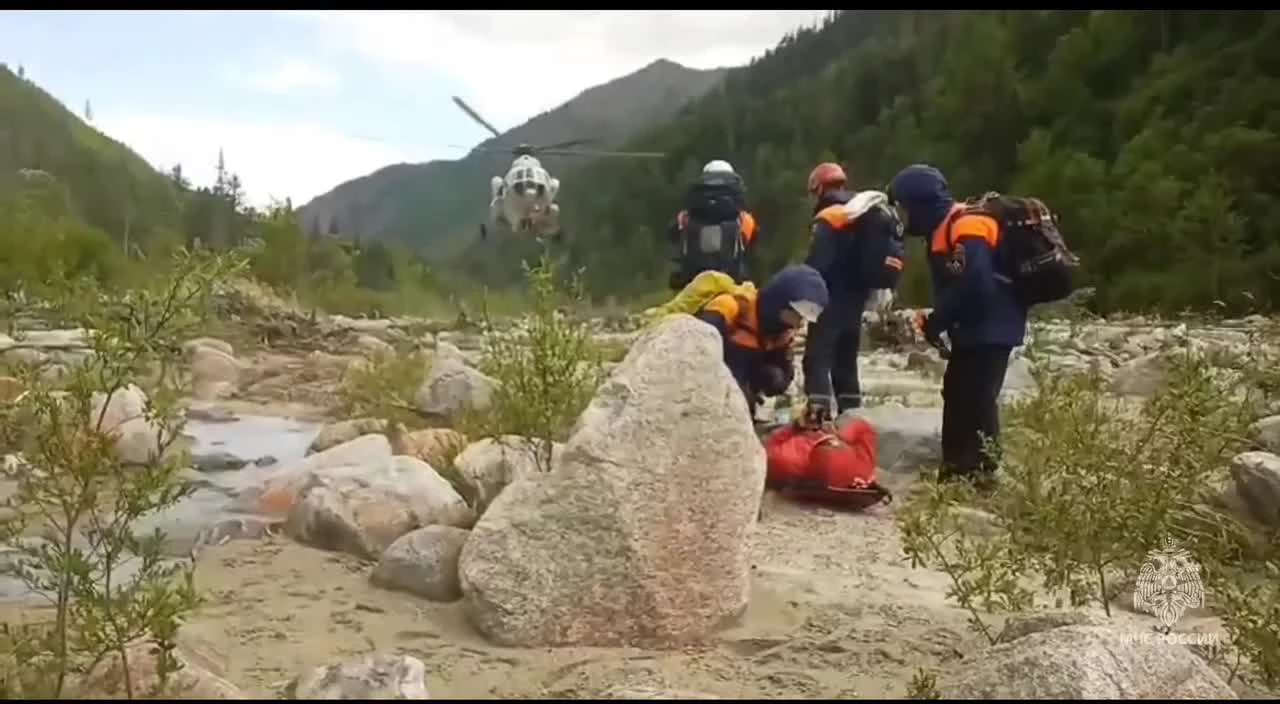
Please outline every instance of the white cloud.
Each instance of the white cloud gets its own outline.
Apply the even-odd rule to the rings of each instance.
[[[245,82],[252,87],[266,92],[280,94],[302,89],[322,88],[335,85],[340,81],[336,74],[299,59],[292,58],[284,60],[267,70],[244,76]]]
[[[132,148],[158,168],[167,169],[180,163],[187,177],[199,186],[213,183],[219,147],[223,150],[227,168],[239,175],[250,202],[263,207],[273,198],[291,197],[297,206],[347,180],[403,160],[397,150],[383,143],[347,136],[313,123],[274,123],[226,121],[147,113],[99,114],[94,126]]]
[[[446,75],[463,86],[464,98],[503,131],[564,102],[585,89],[624,75],[662,57],[693,67],[706,68],[744,63],[775,45],[787,32],[820,19],[827,10],[703,11],[502,11],[287,11],[288,16],[315,24],[325,45],[343,44],[375,60],[402,68]]]

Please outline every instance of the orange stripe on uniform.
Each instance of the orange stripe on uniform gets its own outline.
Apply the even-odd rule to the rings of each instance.
[[[998,223],[992,217],[981,214],[958,214],[965,206],[957,203],[948,215],[933,233],[930,248],[931,253],[942,254],[949,252],[959,240],[969,237],[978,237],[993,247],[998,243],[1000,234]]]
[[[742,211],[740,215],[739,228],[745,243],[750,244],[753,240],[757,232],[757,223],[754,217],[750,212]]]
[[[847,223],[847,216],[843,205],[834,205],[828,207],[817,213],[814,220],[820,220],[825,222],[832,227],[839,229],[844,227]]]

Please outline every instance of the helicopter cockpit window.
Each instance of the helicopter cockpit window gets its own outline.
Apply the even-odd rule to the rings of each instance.
[[[516,170],[513,175],[513,187],[516,193],[523,195],[527,192],[534,192],[540,194],[546,189],[538,181],[533,170],[529,168],[522,168]]]

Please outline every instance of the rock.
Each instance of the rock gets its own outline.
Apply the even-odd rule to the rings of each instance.
[[[441,428],[431,428],[409,432],[402,423],[395,423],[388,430],[388,437],[392,447],[393,454],[415,457],[437,468],[444,467],[453,462],[461,450],[467,446],[467,438],[456,430]]]
[[[1112,391],[1117,394],[1150,397],[1159,392],[1165,383],[1165,372],[1162,352],[1155,352],[1131,360],[1123,364],[1114,371],[1111,384]]]
[[[274,471],[262,485],[240,492],[232,509],[252,514],[283,518],[291,512],[303,487],[309,483],[313,474],[326,472],[341,468],[355,468],[382,463],[392,456],[390,445],[386,437],[380,434],[368,434],[307,457],[286,467]]]
[[[387,427],[384,420],[376,418],[357,418],[329,423],[323,426],[308,448],[308,454],[323,451],[340,444],[348,442],[363,435],[379,433],[383,433]]]
[[[940,455],[941,410],[936,408],[907,408],[897,405],[885,405],[857,409],[846,415],[842,415],[841,419],[861,417],[869,421],[877,432],[877,464],[888,472],[913,473],[938,460]]]
[[[232,514],[219,518],[201,530],[197,535],[191,550],[193,554],[206,547],[217,546],[235,540],[260,540],[273,536],[282,524],[280,521],[257,516],[239,515]]]
[[[1033,392],[1038,388],[1032,373],[1030,360],[1020,356],[1011,359],[1004,378],[1001,396],[1012,397]]]
[[[418,529],[400,537],[383,552],[371,576],[371,581],[375,586],[409,592],[433,601],[447,602],[459,599],[461,595],[458,573],[458,561],[461,550],[470,533],[468,530],[447,526],[434,525]]]
[[[194,397],[201,400],[210,400],[226,396],[235,391],[242,365],[232,354],[214,346],[196,345],[189,348],[189,363]]]
[[[192,456],[192,464],[197,470],[206,472],[235,470],[240,469],[250,462],[229,452],[220,450],[213,452]]]
[[[484,410],[489,406],[496,381],[467,364],[461,351],[442,341],[438,346],[430,371],[415,395],[415,404],[421,412],[441,422],[448,422],[454,419],[461,413]]]
[[[476,502],[477,510],[483,512],[507,485],[519,479],[535,475],[540,472],[535,454],[537,445],[522,436],[506,435],[497,438],[486,438],[467,446],[453,461],[463,481],[472,492]],[[552,466],[557,466],[563,459],[564,443],[553,443]]]
[[[298,677],[286,687],[285,698],[304,700],[430,699],[425,681],[426,669],[422,660],[406,655],[382,655],[361,660],[318,667]]]
[[[1115,699],[1238,699],[1236,693],[1206,663],[1182,645],[1164,642],[1155,637],[1146,640],[1133,637],[1142,631],[1120,630],[1110,626],[1072,625],[1043,630],[992,647],[949,666],[937,675],[941,699]]]
[[[1238,454],[1232,461],[1232,483],[1227,487],[1223,502],[1243,517],[1269,527],[1280,527],[1280,456],[1268,452],[1255,451]]]
[[[299,491],[297,503],[289,513],[285,526],[286,532],[298,541],[320,548],[345,552],[362,558],[376,559],[398,538],[418,528],[430,525],[470,527],[475,519],[474,513],[449,482],[417,458],[395,456],[376,465],[341,468],[325,472],[313,472],[309,480]]]
[[[1096,626],[1105,626],[1108,622],[1106,618],[1093,614],[1080,611],[1054,609],[1054,610],[1035,611],[1027,613],[1016,613],[1007,619],[1001,632],[997,637],[997,643],[1007,643],[1029,635],[1067,626],[1083,625]]]
[[[161,691],[157,667],[158,660],[156,647],[149,643],[137,643],[126,648],[130,684],[133,689],[133,699],[250,699],[235,686],[179,650],[174,653],[182,668],[170,675],[165,687]],[[78,698],[127,698],[119,657],[109,655],[89,679],[76,682],[73,687]]]
[[[1280,455],[1280,415],[1274,415],[1259,420],[1252,427],[1255,439],[1260,449]]]
[[[741,613],[747,604],[750,581],[749,538],[760,506],[765,470],[764,451],[754,431],[743,396],[721,360],[721,340],[712,328],[681,314],[665,320],[638,341],[580,417],[558,465],[551,472],[516,481],[502,491],[475,526],[460,556],[460,575],[466,614],[481,632],[495,642],[512,646],[662,644],[699,641]]]
[[[913,349],[908,351],[903,367],[908,370],[920,372],[929,375],[939,377],[945,372],[946,362],[939,357],[936,352],[928,352]]]
[[[362,353],[374,356],[391,355],[395,354],[395,348],[390,344],[378,338],[366,333],[356,334],[354,346]]]
[[[105,392],[95,392],[92,398],[92,408],[89,423],[97,422],[101,417],[100,429],[115,436],[116,453],[124,464],[145,464],[156,457],[164,439],[160,435],[160,428],[145,417],[147,398],[144,392],[135,385],[131,384],[114,391],[108,400]]]
[[[226,355],[230,356],[234,355],[234,347],[229,343],[220,339],[209,337],[200,337],[189,340],[183,344],[183,350],[185,354],[190,355],[198,348],[202,347],[214,349]]]
[[[97,392],[93,395],[92,412],[90,418],[91,423],[101,418],[100,428],[104,431],[109,431],[127,422],[144,416],[148,399],[145,393],[137,385],[130,384],[115,391],[107,401],[105,392]],[[104,400],[106,408],[103,410]]]
[[[197,405],[193,404],[186,409],[186,419],[214,423],[226,423],[233,422],[240,419],[236,413],[226,408],[214,405]]]

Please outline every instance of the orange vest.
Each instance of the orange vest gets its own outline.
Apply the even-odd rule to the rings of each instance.
[[[771,338],[762,338],[759,332],[758,305],[758,296],[722,294],[715,297],[704,306],[703,310],[715,312],[724,318],[727,325],[726,334],[729,341],[740,348],[763,351],[783,349],[791,346],[795,331],[789,329],[777,337]]]

